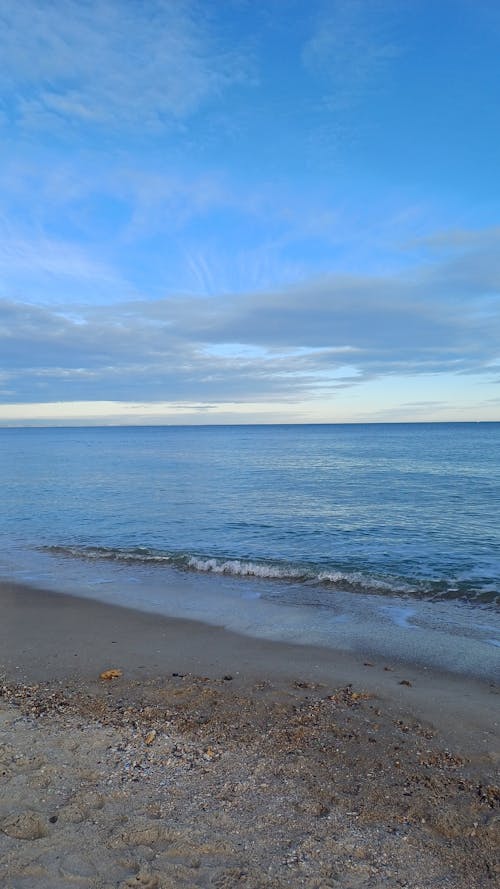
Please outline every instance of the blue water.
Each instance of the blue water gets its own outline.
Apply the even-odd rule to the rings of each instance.
[[[450,601],[492,614],[500,601],[500,424],[409,424],[197,427],[0,428],[0,573],[23,578],[27,563],[33,580],[37,570],[46,578],[61,576],[70,564],[90,583],[112,583],[118,577],[140,597],[139,586],[176,580],[186,585],[186,578],[205,578],[199,590],[209,590],[216,610],[216,587],[244,600],[256,598],[295,608],[316,606],[340,620],[347,601],[380,601],[379,613],[392,608],[393,623],[410,626],[406,615],[417,602],[435,608]],[[484,632],[496,643],[489,617]]]

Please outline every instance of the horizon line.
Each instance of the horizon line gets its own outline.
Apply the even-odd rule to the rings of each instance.
[[[294,426],[355,426],[370,425],[374,426],[385,425],[458,425],[499,424],[500,418],[496,420],[360,420],[342,421],[280,422],[244,422],[222,423],[43,423],[0,423],[0,430],[5,429],[61,429],[96,428],[184,428],[251,427]]]

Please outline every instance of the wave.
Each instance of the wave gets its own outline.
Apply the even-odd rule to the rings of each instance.
[[[182,570],[188,570],[203,573],[229,576],[303,582],[325,585],[384,590],[388,592],[402,592],[402,584],[395,581],[391,583],[357,572],[341,571],[337,570],[325,571],[318,570],[310,566],[301,566],[261,560],[252,560],[196,555],[185,553],[160,551],[143,547],[138,547],[127,549],[119,548],[84,546],[49,546],[42,549],[56,555],[69,556],[91,560],[99,560],[142,563],[164,563]]]
[[[61,545],[48,546],[40,547],[41,550],[55,555],[70,556],[92,560],[122,561],[141,562],[171,562],[176,558],[169,554],[155,551],[145,547],[138,547],[129,549],[93,546]]]
[[[267,579],[304,581],[310,579],[307,572],[287,565],[281,566],[277,564],[248,561],[237,559],[203,558],[192,556],[187,558],[187,567],[199,572],[242,577],[253,577]]]
[[[463,600],[483,604],[500,604],[499,589],[489,584],[479,583],[451,578],[421,580],[391,575],[381,576],[367,571],[338,569],[304,564],[293,564],[282,561],[244,559],[179,552],[157,550],[146,547],[120,548],[72,545],[42,546],[43,551],[56,555],[93,561],[100,560],[125,563],[166,565],[177,570],[225,576],[297,583],[343,591],[393,596],[403,596],[431,600]]]

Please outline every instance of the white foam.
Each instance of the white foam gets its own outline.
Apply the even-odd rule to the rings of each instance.
[[[410,622],[411,618],[415,615],[415,608],[398,605],[389,605],[381,608],[381,610],[395,625],[404,629],[417,629],[416,625]]]
[[[190,557],[187,562],[189,568],[202,572],[245,577],[255,577],[265,579],[299,579],[303,577],[303,572],[285,567],[282,568],[274,565],[268,565],[238,560],[220,560],[213,558],[209,558],[205,559],[196,557]]]
[[[381,581],[373,577],[369,577],[357,572],[326,571],[318,574],[317,580],[322,583],[346,584],[350,586],[361,587],[367,589],[378,589],[386,591],[407,591],[402,589],[402,584],[395,585],[387,582]]]

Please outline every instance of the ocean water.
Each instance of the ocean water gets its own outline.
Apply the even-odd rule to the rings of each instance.
[[[0,428],[0,575],[177,615],[193,616],[255,634],[350,647],[383,646],[424,660],[444,658],[439,647],[446,646],[445,666],[485,663],[489,674],[499,653],[500,553],[500,423],[169,427]],[[431,636],[436,653],[428,652]]]

